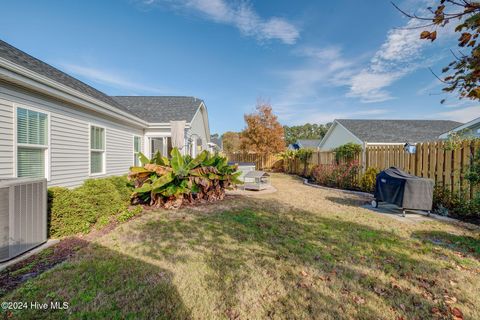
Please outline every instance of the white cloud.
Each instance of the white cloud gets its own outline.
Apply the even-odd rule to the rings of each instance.
[[[300,31],[295,25],[283,18],[275,17],[265,19],[259,16],[248,2],[242,1],[210,0],[146,0],[142,2],[147,5],[163,4],[175,9],[189,10],[201,15],[215,22],[232,25],[239,29],[242,34],[254,37],[261,41],[277,39],[286,44],[295,44],[300,35]]]
[[[421,68],[425,68],[438,61],[439,57],[435,56],[424,57],[422,54],[426,46],[437,45],[428,41],[420,39],[419,35],[421,30],[420,26],[425,25],[425,21],[416,19],[409,19],[403,27],[389,30],[386,38],[384,42],[376,52],[370,62],[358,75],[353,76],[351,80],[350,91],[346,96],[359,98],[363,102],[377,102],[386,101],[394,98],[386,89],[396,81]],[[431,0],[411,2],[406,1],[403,8],[409,12],[413,12],[409,8],[415,7],[426,8],[433,3]],[[448,39],[454,34],[453,27],[454,24],[450,24],[441,30],[442,37]],[[416,13],[420,16],[427,16],[432,14],[427,13],[425,9],[421,9]]]
[[[462,122],[468,122],[476,118],[480,117],[480,106],[476,105],[478,106],[473,106],[455,110],[443,112],[438,113],[438,116],[445,119],[457,121]]]
[[[165,94],[167,90],[165,88],[161,88],[144,85],[138,82],[134,82],[121,75],[117,73],[90,67],[82,66],[74,64],[68,63],[61,63],[60,67],[68,73],[87,78],[88,79],[94,82],[122,89],[137,91],[144,93],[159,94]]]
[[[415,20],[409,20],[403,29],[393,29],[388,32],[386,40],[377,51],[371,60],[369,66],[365,68],[358,74],[352,77],[351,81],[350,90],[347,96],[360,98],[361,101],[366,103],[387,101],[393,98],[389,92],[385,89],[404,76],[416,69],[420,65],[417,60],[422,58],[419,55],[426,40],[419,40],[419,31],[416,29],[411,29],[421,24],[423,21]]]

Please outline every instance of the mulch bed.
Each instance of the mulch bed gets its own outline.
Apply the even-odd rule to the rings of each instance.
[[[83,239],[76,237],[70,237],[62,240],[58,243],[7,268],[0,273],[0,297],[4,295],[29,279],[35,277],[58,264],[68,259],[76,253],[80,249],[87,246],[89,242]]]
[[[86,235],[74,236],[61,239],[60,242],[11,266],[0,272],[0,298],[28,280],[35,277],[61,263],[69,259],[75,255],[77,251],[88,246],[92,240],[101,237],[114,229],[119,223],[113,220],[111,223],[101,229],[95,230]],[[131,219],[137,218],[140,214]]]

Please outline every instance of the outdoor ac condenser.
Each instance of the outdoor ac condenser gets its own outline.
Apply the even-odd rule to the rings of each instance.
[[[47,241],[47,183],[46,179],[40,178],[20,178],[16,179],[0,179],[0,262],[9,260]]]

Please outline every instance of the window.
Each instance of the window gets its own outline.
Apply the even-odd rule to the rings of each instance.
[[[22,108],[17,108],[17,151],[17,177],[47,177],[48,126],[48,116],[47,114]]]
[[[167,141],[166,145],[167,147],[167,157],[171,158],[171,152],[173,148],[172,144],[172,140],[171,137],[167,137],[165,138]]]
[[[105,129],[100,127],[92,126],[91,125],[90,132],[90,174],[100,174],[105,172]]]
[[[151,158],[153,158],[153,157],[157,152],[158,151],[163,155],[164,153],[163,148],[164,144],[163,142],[163,138],[151,138]]]
[[[141,164],[139,157],[139,152],[141,152],[141,137],[135,136],[134,137],[134,163],[133,161],[134,166],[140,166]]]
[[[202,151],[203,147],[203,143],[201,138],[197,138],[196,141],[197,153],[203,152]]]

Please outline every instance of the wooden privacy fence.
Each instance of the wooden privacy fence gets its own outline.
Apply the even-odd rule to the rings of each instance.
[[[276,155],[271,155],[263,156],[258,154],[252,153],[228,153],[227,155],[228,161],[233,162],[242,162],[255,163],[257,170],[271,170],[277,167],[280,169],[282,164],[281,163],[281,159]]]
[[[399,145],[391,146],[368,146],[365,151],[364,158],[365,156],[364,168],[374,167],[380,170],[393,166],[397,167],[411,174],[422,177],[433,179],[437,186],[441,186],[450,189],[450,191],[460,191],[465,192],[466,196],[472,197],[475,190],[472,189],[464,177],[471,165],[472,157],[480,148],[480,141],[464,141],[457,147],[453,149],[447,148],[445,142],[441,141],[435,142],[428,142],[416,144],[416,154],[410,154],[404,151],[403,146]]]
[[[404,151],[403,145],[369,145],[358,158],[361,169],[360,176],[368,168],[373,167],[380,171],[392,166],[397,167],[404,171],[417,176],[433,179],[437,185],[453,191],[462,191],[466,197],[472,198],[475,191],[464,177],[471,165],[472,157],[480,148],[480,141],[465,141],[453,149],[447,148],[446,143],[442,141],[420,143],[416,145],[416,153],[412,154]],[[240,162],[255,162],[257,170],[283,170],[289,173],[304,175],[304,162],[299,159],[289,159],[286,163],[277,156],[273,155],[267,156],[262,156],[255,154],[233,153],[227,155],[229,161]],[[334,152],[319,152],[312,154],[307,164],[306,175],[310,174],[312,168],[316,165],[331,165],[336,163]]]

